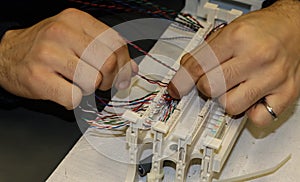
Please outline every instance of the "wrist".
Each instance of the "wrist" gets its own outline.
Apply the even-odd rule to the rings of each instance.
[[[21,26],[16,22],[1,22],[0,25],[0,44],[2,39],[2,38],[8,30],[19,28]]]
[[[8,30],[4,32],[1,38],[0,47],[0,87],[1,87],[6,90],[9,90],[9,86],[11,81],[12,81],[11,72],[11,64],[13,63],[12,52],[15,54],[14,48],[11,46],[14,41],[11,36],[16,30]]]

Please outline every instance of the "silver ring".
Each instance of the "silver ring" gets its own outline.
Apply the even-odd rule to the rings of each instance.
[[[272,107],[268,104],[265,98],[265,97],[261,99],[261,103],[265,106],[266,110],[269,112],[275,122],[278,118],[277,115],[274,111]]]

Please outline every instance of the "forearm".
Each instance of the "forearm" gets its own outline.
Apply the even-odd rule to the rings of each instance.
[[[1,108],[12,108],[17,106],[22,99],[19,97],[12,94],[8,92],[4,89],[3,90],[2,85],[0,82],[0,102]],[[6,32],[9,30],[17,28],[21,26],[18,22],[12,21],[4,21],[0,23],[0,62],[1,60],[0,65],[1,67],[3,62],[4,62],[3,53],[3,49],[2,41],[1,41]],[[4,74],[2,69],[1,69],[0,74],[1,76],[2,74],[2,78],[6,78],[6,75],[3,75]]]

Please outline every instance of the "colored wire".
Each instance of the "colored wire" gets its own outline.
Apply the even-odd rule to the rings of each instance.
[[[128,44],[140,52],[147,56],[148,56],[155,61],[169,69],[175,72],[178,71],[176,70],[170,66],[156,58],[150,54],[146,51],[141,48],[132,42],[128,40],[125,39],[125,40],[127,43]]]
[[[135,12],[140,13],[149,14],[153,16],[160,16],[168,19],[172,19],[172,16],[177,16],[174,23],[170,24],[175,28],[181,29],[185,31],[194,32],[203,27],[198,20],[189,14],[179,13],[173,10],[168,9],[164,7],[160,7],[147,0],[128,0],[127,2],[119,0],[114,0],[107,2],[109,4],[100,4],[99,1],[104,2],[101,0],[90,2],[79,0],[68,0],[71,2],[79,3],[85,6],[89,6],[92,8],[99,8],[108,9],[108,11],[115,11]],[[125,120],[121,117],[122,113],[115,113],[105,110],[98,112],[97,108],[93,107],[91,104],[87,103],[88,109],[80,107],[83,112],[95,115],[94,119],[82,118],[93,127],[100,129],[107,129],[111,130],[116,129],[121,129],[129,125],[129,121]],[[96,96],[98,103],[104,106],[111,107],[126,109],[130,109],[135,112],[145,111],[158,92],[158,91],[147,94],[148,95],[136,99],[127,101],[123,100],[110,100]],[[173,112],[178,102],[171,97],[167,95],[163,95],[163,99],[165,100],[166,104],[162,114],[160,118],[163,122],[167,121]],[[126,43],[131,46],[140,52],[149,57],[158,63],[175,72],[178,71],[173,68],[160,60],[156,58],[143,49],[132,42],[125,39]],[[165,83],[159,80],[150,79],[145,76],[141,74],[136,74],[141,78],[149,83],[158,85],[161,87],[167,87],[169,83]],[[175,37],[161,38],[163,40],[186,39],[190,39],[193,37],[184,36]],[[144,125],[146,128],[152,125],[151,123],[145,122]],[[213,29],[210,33],[215,31],[223,25],[220,25]],[[148,8],[144,7],[148,5]],[[140,6],[135,5],[139,4]]]
[[[108,102],[108,101],[112,102],[121,103],[130,103],[142,100],[147,98],[151,96],[155,96],[158,92],[159,91],[156,91],[152,92],[142,97],[132,100],[126,101],[128,100],[111,100],[104,98],[102,98],[98,96],[95,97],[100,100],[104,100]]]
[[[112,104],[107,103],[107,101],[104,101],[104,99],[98,96],[96,96],[96,99],[101,102],[104,106],[113,107],[123,107],[128,106],[137,105],[141,103],[147,102],[153,99],[154,97],[158,92],[159,91],[154,91],[156,92],[152,92],[142,97],[132,100],[127,101],[123,100],[111,100],[110,103]],[[114,103],[119,103],[117,104]]]
[[[184,39],[188,39],[189,40],[193,38],[190,36],[175,36],[173,37],[162,37],[158,39],[161,40],[171,40]]]
[[[141,77],[143,79],[152,84],[156,84],[162,87],[167,87],[168,85],[168,83],[163,82],[159,80],[156,80],[150,79],[146,77],[145,76],[138,73],[137,76]]]
[[[213,33],[221,29],[227,25],[227,23],[222,23],[220,24],[215,27],[209,32],[205,38],[205,40]]]
[[[86,9],[88,5],[89,6],[93,8],[101,8],[112,13],[113,13],[114,10],[118,11],[129,12],[133,12],[150,15],[154,17],[159,17],[175,21],[191,28],[195,31],[196,31],[200,28],[204,28],[203,27],[195,18],[190,15],[185,13],[181,13],[171,9],[169,9],[165,7],[161,7],[158,5],[153,3],[146,0],[139,1],[137,0],[127,0],[127,2],[123,0],[115,0],[109,1],[99,0],[90,2],[81,0],[69,0],[70,2],[77,3],[84,5],[84,9]],[[173,19],[172,17],[177,15],[181,15],[176,17],[178,18]],[[139,5],[134,5],[137,4]]]
[[[183,31],[194,33],[195,33],[195,30],[189,27],[190,26],[185,26],[179,23],[175,22],[174,21],[171,25],[170,23],[170,27]]]

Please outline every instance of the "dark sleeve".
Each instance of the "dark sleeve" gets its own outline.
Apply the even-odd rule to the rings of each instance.
[[[271,5],[277,1],[278,0],[265,0],[262,5],[262,8],[265,8]]]
[[[12,94],[8,92],[2,88],[0,86],[0,107],[8,109],[13,108],[17,106],[20,101],[21,103],[22,98],[19,97]],[[0,22],[0,45],[1,47],[1,42],[2,38],[7,30],[16,29],[17,29],[22,26],[17,22],[15,21],[7,21],[9,20]]]

